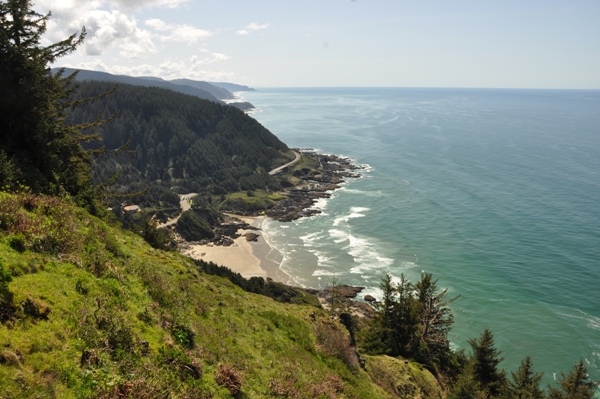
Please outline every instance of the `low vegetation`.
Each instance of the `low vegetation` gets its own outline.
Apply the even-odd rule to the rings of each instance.
[[[215,265],[188,259],[176,253],[153,249],[135,234],[110,226],[65,200],[29,194],[1,194],[0,208],[15,211],[18,217],[3,220],[0,238],[0,249],[2,309],[6,309],[0,329],[0,384],[4,397],[16,398],[45,397],[102,398],[119,397],[272,397],[284,392],[288,397],[311,398],[317,393],[330,397],[389,397],[359,368],[349,366],[339,354],[324,347],[322,334],[316,334],[319,325],[329,322],[331,335],[348,338],[348,332],[338,323],[332,323],[327,313],[319,307],[313,295],[269,281],[247,280],[247,286],[230,271],[228,278],[216,276],[227,272]],[[63,220],[69,220],[70,233],[58,241],[54,240],[51,225]],[[61,208],[60,219],[45,214],[50,204]],[[11,244],[18,235],[23,235],[22,248]],[[262,287],[262,296],[244,291],[261,291],[251,285]],[[50,241],[54,245],[34,245]],[[29,220],[25,230],[22,220]]]

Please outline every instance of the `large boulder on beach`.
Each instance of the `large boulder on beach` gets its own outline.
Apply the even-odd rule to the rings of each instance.
[[[248,233],[243,234],[247,241],[257,242],[259,235],[255,233],[250,232],[246,232]]]

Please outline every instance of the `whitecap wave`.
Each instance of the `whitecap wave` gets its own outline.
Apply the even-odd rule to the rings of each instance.
[[[383,256],[379,253],[379,249],[367,239],[354,236],[349,233],[348,238],[349,244],[347,248],[348,250],[348,254],[353,257],[355,266],[350,269],[350,273],[357,274],[362,274],[367,271],[381,269],[388,269],[394,263],[394,259]]]
[[[322,239],[324,237],[322,232],[319,231],[302,236],[298,237],[304,242],[305,247],[313,243],[318,240]]]
[[[331,229],[327,232],[329,232],[331,238],[333,238],[333,239],[336,244],[340,244],[341,243],[349,240],[349,234],[346,232],[342,230],[335,229]]]
[[[336,273],[332,271],[322,270],[324,269],[317,269],[319,270],[315,270],[312,274],[312,276],[316,277],[327,276],[336,276]]]
[[[370,208],[362,207],[351,207],[350,212],[350,214],[342,216],[339,217],[334,219],[333,226],[338,226],[342,222],[347,222],[352,219],[357,218],[366,217],[365,213],[371,210]]]

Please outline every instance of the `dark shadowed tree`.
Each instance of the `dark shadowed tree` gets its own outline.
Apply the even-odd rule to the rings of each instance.
[[[87,129],[95,127],[97,123],[70,125],[65,123],[66,111],[80,103],[70,99],[74,89],[73,76],[64,77],[61,73],[53,74],[48,66],[59,58],[72,52],[83,42],[85,30],[57,43],[45,47],[40,44],[50,14],[42,15],[32,11],[30,0],[8,0],[0,2],[0,91],[0,108],[1,112],[0,125],[2,136],[0,143],[0,183],[2,187],[24,185],[36,192],[55,195],[68,194],[81,198],[91,195],[91,152],[83,149],[82,144],[98,138],[96,134],[83,134]]]
[[[512,379],[509,382],[508,389],[509,387],[509,397],[517,399],[541,399],[545,398],[545,393],[540,389],[540,384],[543,374],[533,372],[533,365],[530,357],[528,356],[521,362],[520,366],[516,372],[511,372]]]
[[[507,383],[505,372],[497,367],[504,358],[500,357],[501,352],[495,347],[494,339],[490,330],[486,328],[478,339],[472,339],[468,341],[473,351],[471,360],[473,377],[479,384],[483,392],[483,397],[489,398],[492,397],[498,397],[505,388]]]
[[[448,334],[453,323],[453,314],[448,305],[460,297],[459,296],[449,299],[447,297],[448,289],[438,292],[437,285],[437,280],[432,280],[432,274],[428,273],[423,273],[420,280],[415,286],[418,301],[420,330],[418,346],[422,356],[428,358],[433,361],[449,352],[449,345]]]
[[[585,365],[581,359],[579,362],[574,365],[569,374],[565,376],[561,371],[561,377],[558,381],[560,389],[552,387],[549,390],[549,399],[592,399],[596,392],[596,383],[589,378],[587,367]]]

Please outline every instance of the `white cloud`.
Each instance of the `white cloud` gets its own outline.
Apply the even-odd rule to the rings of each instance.
[[[36,5],[36,9],[43,14],[50,10],[52,14],[47,27],[47,33],[44,39],[45,44],[62,40],[72,34],[81,30],[84,25],[88,34],[82,47],[86,55],[97,56],[101,55],[111,48],[118,48],[120,57],[135,58],[156,53],[157,49],[155,43],[156,39],[164,42],[171,41],[192,44],[211,36],[212,32],[187,25],[169,25],[159,19],[148,19],[144,25],[156,31],[163,31],[167,34],[157,34],[139,25],[133,13],[137,9],[155,7],[177,7],[189,0],[90,0],[86,1],[74,0],[39,0]]]
[[[125,9],[135,9],[157,7],[176,8],[183,4],[188,2],[190,0],[114,0],[106,2],[117,5]]]
[[[145,21],[145,25],[162,32],[171,32],[167,35],[160,35],[158,36],[161,41],[187,42],[188,44],[192,44],[198,41],[212,36],[212,32],[194,27],[186,24],[168,24],[159,19],[154,18]]]
[[[93,61],[86,62],[82,62],[75,65],[68,63],[64,65],[66,67],[78,69],[90,70],[110,73],[110,67],[105,64],[102,60],[98,59],[94,59]]]
[[[241,30],[238,30],[237,33],[239,35],[247,35],[255,31],[263,29],[266,29],[271,25],[267,23],[261,25],[256,23],[250,23],[247,27]]]
[[[117,9],[131,12],[140,9],[157,7],[176,8],[185,3],[191,0],[88,0],[84,1],[78,0],[37,0],[34,7],[45,11],[50,10],[54,13],[56,12],[65,13],[69,13],[73,15],[79,15],[83,12],[100,9]]]
[[[97,10],[93,10],[82,17],[78,22],[85,26],[90,33],[84,44],[85,51],[87,55],[101,55],[108,49],[114,45],[117,44],[121,51],[119,55],[129,58],[135,58],[145,54],[151,54],[156,52],[156,47],[152,41],[150,32],[139,28],[135,20],[120,12],[115,10],[111,12]]]
[[[85,26],[87,33],[86,39],[78,52],[66,58],[62,64],[70,67],[137,76],[158,76],[166,79],[185,78],[204,80],[232,80],[237,74],[223,70],[211,71],[230,58],[227,54],[207,50],[203,44],[194,49],[196,55],[180,57],[176,55],[169,56],[168,43],[177,43],[190,44],[201,43],[212,36],[213,32],[185,24],[171,24],[166,22],[158,15],[145,20],[137,20],[135,10],[153,7],[178,7],[189,0],[37,0],[35,10],[44,14],[51,10],[53,14],[48,23],[44,43],[48,44],[62,40]],[[133,61],[136,57],[144,61]]]
[[[169,29],[168,25],[163,21],[159,19],[153,18],[154,19],[149,19],[145,21],[145,25],[153,28],[157,30],[164,31]]]

